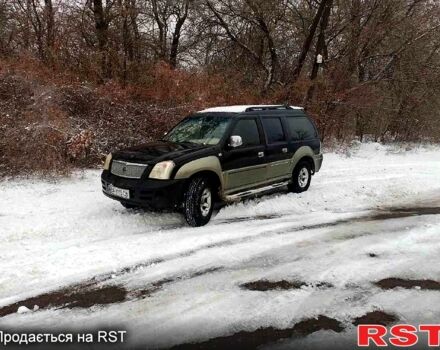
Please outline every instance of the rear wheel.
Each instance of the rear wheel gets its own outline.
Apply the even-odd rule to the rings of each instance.
[[[194,177],[190,182],[184,195],[183,206],[183,210],[184,216],[188,224],[195,227],[206,225],[210,220],[213,210],[213,197],[212,188],[208,180],[204,177]]]
[[[301,161],[295,168],[292,175],[292,183],[288,186],[290,191],[296,193],[300,193],[305,191],[309,188],[311,180],[311,167],[309,162]]]

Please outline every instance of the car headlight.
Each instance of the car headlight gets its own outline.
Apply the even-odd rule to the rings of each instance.
[[[109,170],[111,161],[112,159],[112,155],[113,154],[109,153],[106,158],[104,164],[104,170]]]
[[[164,162],[157,163],[153,168],[149,176],[149,178],[160,179],[165,180],[170,178],[171,174],[172,171],[175,165],[176,164],[172,161],[162,161]]]

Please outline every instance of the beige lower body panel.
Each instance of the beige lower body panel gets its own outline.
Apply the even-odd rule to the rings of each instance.
[[[288,185],[289,181],[283,181],[281,182],[277,182],[272,184],[259,187],[242,192],[237,193],[228,195],[225,196],[225,201],[229,202],[233,202],[238,201],[249,196],[255,195],[273,190],[279,188],[283,187]]]
[[[234,200],[239,197],[237,193],[256,192],[256,193],[265,191],[267,189],[260,190],[260,188],[267,188],[269,190],[281,182],[284,182],[290,179],[291,174],[290,170],[291,164],[290,160],[284,160],[261,165],[226,171],[222,173],[226,184],[223,197],[227,200]]]
[[[303,157],[308,157],[313,159],[316,173],[320,170],[323,159],[322,154],[315,155],[310,147],[301,147],[292,158],[260,165],[226,171],[222,172],[225,186],[222,195],[223,199],[227,201],[234,200],[245,197],[250,193],[250,195],[270,190],[274,188],[286,185],[291,179],[292,173],[294,168]]]
[[[223,172],[223,177],[225,185],[225,193],[228,193],[256,186],[265,183],[266,179],[266,172],[267,164],[260,164],[254,166],[246,167]]]
[[[290,170],[291,166],[291,160],[289,159],[285,159],[287,160],[278,161],[270,163],[267,166],[267,173],[266,177],[269,181],[269,179],[274,179],[285,176],[289,176],[291,172]]]

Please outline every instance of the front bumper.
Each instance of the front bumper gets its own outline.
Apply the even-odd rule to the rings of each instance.
[[[183,196],[183,192],[185,184],[185,180],[166,180],[144,179],[131,179],[119,177],[112,174],[108,171],[104,170],[101,175],[102,189],[104,194],[109,197],[118,201],[129,204],[147,208],[160,210],[165,209],[174,209],[178,207],[181,202]],[[127,199],[115,196],[107,192],[107,188],[109,184],[124,189],[128,189],[130,193],[130,199]]]

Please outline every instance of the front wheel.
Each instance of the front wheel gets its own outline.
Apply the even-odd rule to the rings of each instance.
[[[311,180],[311,165],[307,162],[300,162],[295,168],[292,175],[292,183],[288,185],[290,191],[296,193],[300,193],[305,191],[309,188]]]
[[[189,225],[195,227],[206,225],[210,220],[213,210],[213,198],[212,189],[207,179],[203,177],[196,177],[191,180],[185,193],[184,194],[183,207],[184,217]]]

